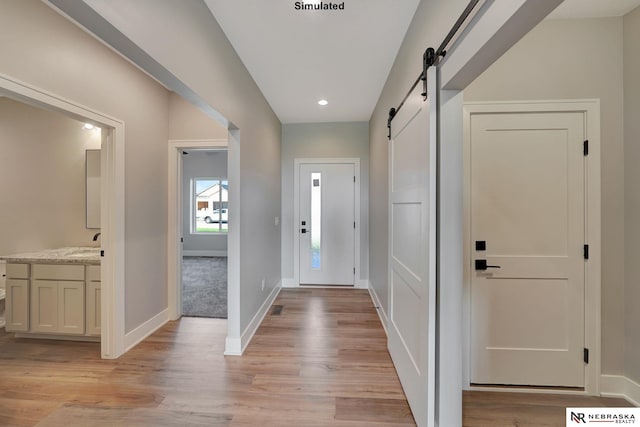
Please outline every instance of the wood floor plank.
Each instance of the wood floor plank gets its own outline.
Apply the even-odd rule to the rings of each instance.
[[[548,394],[478,391],[464,391],[463,396],[463,427],[486,427],[490,426],[503,427],[562,427],[566,426],[565,417],[565,407],[627,407],[631,405],[623,399],[607,398],[559,394]]]
[[[336,419],[346,421],[357,421],[374,423],[397,423],[403,421],[409,425],[413,425],[413,418],[406,399],[401,399],[371,398],[370,399],[358,398],[338,398],[336,402]]]

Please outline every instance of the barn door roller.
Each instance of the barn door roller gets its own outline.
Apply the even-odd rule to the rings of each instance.
[[[482,0],[471,0],[436,51],[431,47],[426,49],[423,55],[423,65],[421,73],[412,85],[407,94],[396,108],[391,108],[389,111],[387,124],[388,132],[388,138],[391,139],[391,123],[393,119],[401,109],[407,99],[421,80],[423,83],[423,90],[421,94],[426,100],[428,96],[427,85],[427,69],[432,66],[436,66],[446,54],[448,46],[451,44],[455,37],[459,32],[463,25],[468,19],[478,4]]]

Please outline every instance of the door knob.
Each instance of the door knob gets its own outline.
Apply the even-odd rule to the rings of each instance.
[[[492,265],[487,265],[487,261],[485,260],[475,260],[475,270],[483,271],[488,269],[489,268],[501,268],[500,266]]]
[[[301,233],[305,234],[307,231],[305,228],[302,228],[301,231]]]

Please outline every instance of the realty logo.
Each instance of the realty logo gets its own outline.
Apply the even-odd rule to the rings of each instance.
[[[597,423],[598,426],[614,424],[636,425],[640,419],[640,408],[634,407],[622,407],[620,408],[566,408],[566,427],[587,424]]]
[[[585,414],[583,413],[578,412],[578,413],[571,411],[571,420],[572,422],[580,424],[580,423],[584,423],[586,424],[585,418]]]

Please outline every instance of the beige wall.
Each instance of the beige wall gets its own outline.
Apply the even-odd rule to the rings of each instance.
[[[339,123],[288,124],[282,126],[282,150],[281,154],[282,172],[282,277],[286,279],[293,279],[294,222],[294,159],[299,158],[320,158],[325,157],[335,158],[344,157],[360,159],[360,178],[361,205],[360,218],[361,240],[360,279],[367,279],[369,267],[369,214],[369,141],[368,122],[345,122]]]
[[[465,101],[482,101],[597,98],[601,100],[602,186],[602,372],[608,374],[621,374],[624,369],[624,317],[622,307],[624,299],[624,179],[622,57],[622,18],[570,20],[548,20],[541,23],[515,45],[464,91]]]
[[[624,16],[624,94],[625,168],[625,277],[624,299],[625,315],[625,375],[634,381],[640,384],[640,193],[638,189],[640,185],[640,50],[640,7]]]
[[[38,0],[0,0],[0,72],[22,81],[125,121],[125,207],[125,263],[125,330],[130,331],[167,308],[167,270],[166,259],[167,189],[168,91],[112,51]]]
[[[229,165],[239,164],[240,172],[239,189],[230,188],[230,193],[239,194],[241,207],[240,218],[240,321],[238,325],[230,318],[230,336],[235,339],[245,330],[270,293],[280,281],[280,227],[275,225],[274,220],[280,213],[280,157],[281,123],[203,1],[166,1],[148,0],[124,1],[84,0],[87,4],[148,55],[139,62],[150,70],[155,66],[143,63],[150,58],[158,65],[164,68],[164,75],[170,74],[239,129],[239,144],[232,142],[229,151]],[[230,292],[230,302],[235,303],[235,294]],[[266,284],[265,289],[260,289],[263,278]],[[230,281],[233,266],[230,261]],[[119,35],[113,39],[123,40]]]
[[[215,139],[227,139],[228,135],[227,129],[215,120],[209,117],[196,107],[174,92],[171,92],[169,99],[169,139],[176,140],[192,140]]]
[[[3,154],[0,158],[0,211],[3,219],[0,223],[0,254],[5,254],[69,246],[89,246],[93,244],[92,237],[97,230],[86,230],[85,211],[85,149],[100,149],[101,142],[100,131],[82,130],[83,123],[56,112],[40,109],[0,96],[0,148]]]

